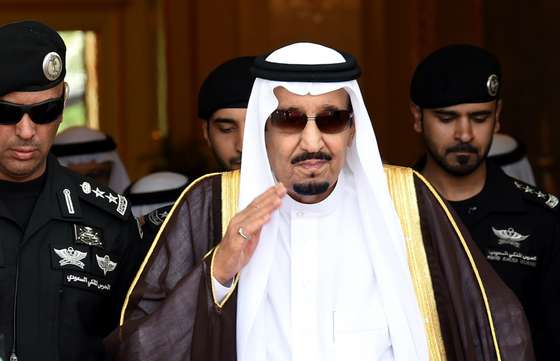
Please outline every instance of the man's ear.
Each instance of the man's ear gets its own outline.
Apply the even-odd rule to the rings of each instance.
[[[501,124],[501,117],[502,105],[502,101],[503,100],[499,99],[496,104],[496,119],[494,127],[494,133],[496,133],[500,130]]]
[[[422,116],[422,112],[421,108],[411,101],[409,103],[409,109],[413,118],[413,129],[418,133],[422,133],[423,131]]]
[[[201,124],[203,136],[209,146],[211,147],[210,139],[209,136],[209,132],[210,120],[202,120],[202,122]]]

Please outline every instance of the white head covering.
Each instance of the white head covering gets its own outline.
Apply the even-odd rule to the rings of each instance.
[[[291,82],[267,80],[257,77],[249,101],[245,125],[240,185],[239,209],[243,209],[255,198],[276,182],[268,160],[265,144],[265,123],[270,114],[277,108],[278,102],[273,92],[276,87],[283,87],[293,93],[317,95],[344,88],[350,96],[354,113],[356,132],[355,138],[347,154],[345,167],[353,173],[358,191],[360,195],[358,205],[367,239],[372,268],[379,285],[388,322],[395,360],[428,360],[428,350],[423,320],[420,313],[408,266],[404,238],[398,217],[390,196],[374,132],[357,81],[329,82]],[[269,222],[262,229],[259,243],[252,258],[240,274],[237,308],[237,352],[239,361],[253,361],[255,343],[253,329],[256,320],[262,318],[265,291],[278,233],[279,215],[276,211]],[[338,51],[316,44],[308,43],[296,43],[274,51],[266,58],[267,62],[286,64],[322,64],[345,63],[345,58]]]
[[[174,203],[188,182],[188,178],[182,174],[171,172],[156,172],[145,176],[133,183],[125,194],[129,199],[132,205],[131,209],[134,216],[138,217],[149,213],[154,210]]]
[[[532,185],[536,185],[536,183],[532,168],[526,156],[525,148],[514,138],[508,135],[499,133],[494,135],[488,157],[499,165],[505,173],[510,176]]]
[[[130,183],[128,175],[123,163],[120,158],[116,150],[95,152],[89,150],[83,151],[77,150],[70,155],[57,157],[60,163],[65,166],[72,164],[89,162],[94,161],[99,162],[112,161],[113,165],[109,182],[109,187],[118,193],[122,193]],[[57,135],[53,145],[79,145],[91,142],[107,140],[108,136],[100,131],[81,126],[77,126],[68,128]]]

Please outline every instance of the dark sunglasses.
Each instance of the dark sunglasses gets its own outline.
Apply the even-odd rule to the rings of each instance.
[[[275,110],[269,117],[271,125],[283,131],[291,133],[301,132],[306,126],[308,120],[313,118],[318,128],[322,133],[333,134],[341,132],[350,126],[353,120],[353,112],[349,110],[342,110],[324,111],[317,114],[313,117],[309,117],[303,112],[291,110]]]
[[[38,103],[29,105],[22,105],[4,101],[0,101],[0,124],[5,125],[13,125],[18,123],[22,118],[27,113],[35,124],[47,124],[57,119],[63,112],[65,100],[65,91],[59,98],[53,99]]]

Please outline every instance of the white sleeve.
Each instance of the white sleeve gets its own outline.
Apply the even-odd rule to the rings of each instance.
[[[234,287],[234,282],[230,282],[229,286],[227,287],[223,285],[217,280],[213,277],[211,277],[212,282],[212,286],[214,294],[214,299],[216,300],[218,304],[222,302],[229,293],[233,291]]]

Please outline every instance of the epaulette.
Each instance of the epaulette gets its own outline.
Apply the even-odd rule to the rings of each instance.
[[[548,208],[555,210],[559,208],[558,206],[560,202],[558,198],[551,194],[544,192],[536,187],[528,184],[516,179],[511,178],[515,187],[523,193],[524,198],[525,198],[540,204]]]
[[[115,216],[124,220],[128,218],[130,213],[130,205],[127,199],[123,196],[113,191],[106,186],[89,181],[91,180],[81,179],[79,186],[79,194],[80,198]]]

